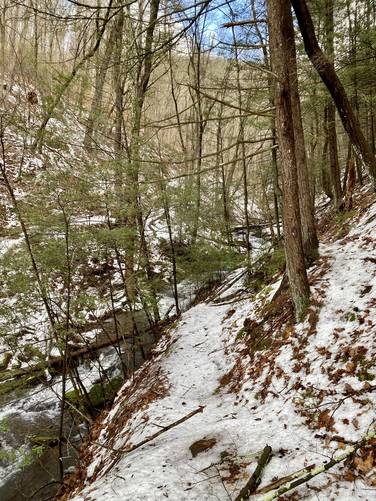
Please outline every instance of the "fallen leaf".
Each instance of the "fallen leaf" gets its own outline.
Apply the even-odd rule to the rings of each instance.
[[[334,420],[332,416],[330,415],[328,410],[324,410],[319,414],[318,423],[320,427],[324,427],[325,428],[329,431],[333,430]]]

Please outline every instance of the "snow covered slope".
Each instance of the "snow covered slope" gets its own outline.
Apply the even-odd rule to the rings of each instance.
[[[233,274],[211,302],[200,304],[187,311],[157,346],[154,357],[139,370],[134,379],[123,387],[112,409],[96,427],[91,438],[92,444],[84,449],[81,468],[71,480],[74,485],[69,496],[77,500],[193,500],[234,500],[254,470],[261,450],[268,444],[274,449],[272,459],[265,469],[259,490],[277,479],[313,464],[321,465],[367,434],[375,422],[376,308],[376,208],[374,196],[363,191],[363,208],[352,214],[352,220],[346,222],[349,232],[339,240],[329,236],[335,227],[330,225],[320,249],[320,259],[309,271],[312,294],[312,304],[303,323],[294,326],[288,292],[280,287],[281,279],[252,299],[242,288],[241,280],[234,281],[237,275]],[[331,500],[376,499],[376,461],[375,440],[370,447],[359,450],[356,456],[285,495],[284,499]],[[203,409],[175,426],[169,427],[199,408]],[[251,499],[264,499],[265,493],[253,495]]]

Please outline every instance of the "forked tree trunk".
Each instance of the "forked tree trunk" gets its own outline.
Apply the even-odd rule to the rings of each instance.
[[[291,100],[290,74],[288,68],[290,63],[289,58],[290,29],[289,25],[291,13],[289,0],[268,0],[269,38],[272,70],[277,78],[275,88],[276,122],[280,156],[280,167],[282,183],[283,199],[282,209],[285,249],[288,275],[291,293],[295,309],[296,316],[298,320],[302,317],[309,302],[309,286],[305,266],[301,229],[297,170],[295,154],[295,145],[293,123],[293,110]]]

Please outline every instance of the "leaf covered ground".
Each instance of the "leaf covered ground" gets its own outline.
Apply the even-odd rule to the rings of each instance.
[[[273,448],[273,456],[265,470],[259,492],[252,499],[264,499],[266,485],[308,466],[323,464],[365,436],[374,427],[376,396],[376,207],[374,195],[364,187],[358,194],[357,209],[347,214],[334,216],[329,212],[322,215],[320,257],[308,271],[313,298],[305,319],[301,324],[294,324],[290,298],[280,276],[255,296],[250,296],[243,284],[240,270],[232,274],[212,298],[189,309],[163,336],[152,357],[121,390],[112,409],[97,422],[89,443],[84,445],[81,463],[74,476],[68,479],[68,490],[64,497],[87,501],[94,500],[225,500],[234,499],[255,468],[258,456],[267,443]],[[302,500],[370,500],[376,497],[376,443],[372,441],[348,460],[280,498]],[[129,453],[129,449],[200,407],[205,409]]]

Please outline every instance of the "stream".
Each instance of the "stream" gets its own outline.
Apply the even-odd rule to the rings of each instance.
[[[56,375],[47,382],[19,387],[0,396],[0,501],[34,500],[41,501],[53,497],[58,487],[59,471],[59,448],[56,438],[59,434],[60,399],[62,386],[61,375]],[[129,312],[119,312],[116,317],[119,337],[126,338],[120,343],[122,358],[122,363],[118,353],[119,347],[109,346],[96,351],[96,357],[89,355],[79,360],[77,367],[80,377],[88,391],[105,376],[110,381],[115,378],[119,381],[122,374],[122,365],[138,368],[144,361],[140,348],[136,345],[134,357],[130,355],[132,348],[131,336],[132,330],[132,320]],[[66,411],[65,426],[65,435],[70,439],[63,445],[64,468],[67,473],[72,470],[77,461],[80,442],[89,430],[84,420],[76,423]],[[146,316],[141,310],[135,313],[136,324],[146,356],[155,342],[153,335],[150,331]],[[115,323],[113,318],[109,318],[103,323],[103,328],[96,337],[95,342],[104,341],[109,335],[113,338],[115,334]],[[67,381],[67,394],[73,390],[71,383]]]
[[[24,500],[41,501],[54,498],[59,486],[59,448],[57,438],[59,434],[60,404],[62,389],[62,376],[57,372],[47,380],[39,373],[30,384],[23,383],[16,388],[0,393],[0,501],[20,501]],[[130,312],[119,310],[114,317],[108,314],[102,317],[102,321],[92,323],[82,330],[92,344],[108,344],[109,339],[120,339],[120,343],[113,346],[104,346],[77,359],[77,371],[91,399],[93,389],[100,387],[103,397],[103,381],[117,381],[117,388],[122,385],[124,367],[132,370],[140,367],[156,341],[155,336],[151,330],[145,313],[141,310],[134,312],[134,319],[137,327],[140,343],[135,343],[132,335],[133,323]],[[85,419],[77,420],[77,412],[71,413],[66,411],[64,433],[68,439],[63,445],[63,461],[65,474],[73,471],[78,459],[80,443],[90,429]],[[194,284],[182,281],[178,286],[180,308],[184,311],[196,297]],[[174,301],[172,292],[167,287],[162,293],[159,304],[162,316],[170,312]],[[74,394],[74,388],[68,378],[65,395]],[[143,354],[140,349],[141,343],[143,347]],[[0,371],[0,377],[5,373]],[[117,325],[115,330],[115,317]]]

